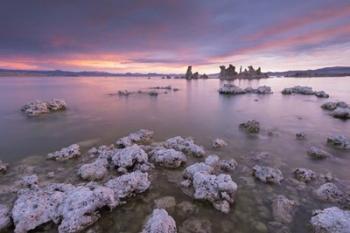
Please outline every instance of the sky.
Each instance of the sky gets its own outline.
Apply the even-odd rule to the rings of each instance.
[[[220,65],[232,64],[236,66],[261,66],[263,71],[276,71],[318,68],[328,66],[350,66],[350,0],[216,0],[52,0],[2,0],[0,7],[0,68],[13,69],[48,70],[56,69],[78,71],[139,72],[184,73],[188,65],[193,65],[193,70],[202,73],[218,73]]]

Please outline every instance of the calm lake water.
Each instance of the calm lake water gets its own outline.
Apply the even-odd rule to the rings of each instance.
[[[291,232],[310,232],[308,223],[313,209],[329,206],[328,204],[316,202],[309,191],[292,190],[292,185],[272,186],[256,182],[244,168],[255,165],[248,158],[252,152],[268,151],[271,155],[269,165],[280,168],[287,179],[292,177],[292,170],[297,167],[307,167],[319,173],[332,172],[335,177],[344,180],[350,180],[350,154],[327,147],[326,142],[327,135],[340,134],[350,137],[350,121],[344,121],[333,118],[319,106],[328,100],[342,100],[350,103],[350,78],[274,78],[255,81],[234,81],[241,87],[266,85],[271,86],[274,95],[259,95],[249,94],[237,96],[223,96],[218,94],[217,90],[223,83],[216,79],[192,81],[180,80],[133,78],[77,78],[0,78],[0,159],[9,163],[13,166],[20,164],[30,164],[37,167],[35,171],[40,177],[44,177],[47,172],[63,166],[64,171],[58,172],[57,181],[79,182],[75,175],[77,163],[59,163],[45,160],[46,154],[74,143],[79,143],[85,151],[93,146],[113,143],[119,138],[139,129],[143,128],[155,131],[155,141],[161,141],[174,136],[192,136],[196,143],[204,146],[209,154],[217,154],[223,158],[235,158],[242,167],[232,174],[233,179],[239,186],[236,203],[229,214],[222,214],[206,203],[194,202],[200,211],[193,218],[205,219],[211,222],[213,232],[264,232],[273,219],[271,212],[271,200],[275,194],[284,194],[300,203],[297,216],[290,226]],[[154,175],[157,179],[148,193],[109,213],[104,213],[103,218],[94,226],[95,232],[139,232],[146,216],[152,212],[153,199],[167,195],[175,196],[178,203],[184,200],[193,201],[178,188],[182,169],[177,170],[160,170]],[[64,98],[68,105],[67,111],[34,118],[28,118],[20,112],[21,106],[29,101],[37,99],[48,100],[54,98]],[[320,99],[314,96],[283,96],[280,92],[283,88],[296,85],[306,85],[318,90],[324,90],[332,96],[328,99]],[[144,95],[135,95],[127,97],[109,95],[125,89],[133,91],[149,89],[149,87],[170,85],[181,90],[155,97]],[[311,160],[306,154],[306,150],[314,145],[325,149],[335,155],[333,159],[318,161]],[[250,136],[237,128],[240,123],[254,119],[261,123],[262,131],[258,136]],[[225,139],[230,145],[218,151],[211,149],[211,141],[217,137]],[[0,184],[5,185],[17,179],[14,168],[9,174],[0,178]],[[307,139],[303,141],[295,140],[295,133],[305,131]],[[172,213],[179,227],[184,220],[176,213]],[[39,232],[55,232],[54,227],[47,227]],[[0,196],[0,200],[6,201],[10,200],[6,195]]]

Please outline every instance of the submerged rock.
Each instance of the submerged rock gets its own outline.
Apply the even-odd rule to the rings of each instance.
[[[69,147],[63,148],[59,151],[53,152],[54,153],[49,153],[47,157],[49,158],[47,159],[54,159],[52,160],[62,161],[70,159],[77,157],[81,155],[80,151],[80,147],[78,144],[75,144],[71,145]]]
[[[195,205],[191,202],[187,201],[183,201],[176,206],[177,212],[178,215],[182,217],[186,217],[191,216],[198,210]]]
[[[160,198],[159,198],[154,201],[155,207],[155,208],[160,209],[164,209],[168,211],[174,211],[176,205],[176,201],[174,197],[172,196],[165,196]]]
[[[168,214],[166,210],[162,209],[154,209],[151,215],[144,226],[142,232],[140,233],[176,233],[177,231],[175,220]]]
[[[57,99],[53,99],[53,100],[47,102],[38,100],[25,104],[21,109],[21,111],[25,113],[28,116],[38,116],[47,113],[52,112],[63,111],[65,110],[67,106],[64,100]]]
[[[337,207],[331,207],[329,208],[315,211],[313,217],[312,217],[310,222],[313,228],[313,232],[318,233],[349,233],[350,231],[350,211],[348,211],[342,210]]]
[[[12,225],[10,217],[10,209],[6,206],[2,204],[0,204],[0,232],[4,231]]]
[[[38,186],[39,180],[37,175],[33,174],[33,175],[24,176],[22,177],[20,182],[21,186],[28,188],[34,188]]]
[[[264,166],[256,165],[253,168],[253,176],[257,178],[259,180],[265,183],[278,184],[280,184],[283,179],[284,179],[283,176],[282,172],[278,169]]]
[[[180,233],[212,233],[212,228],[211,223],[209,220],[205,219],[194,218],[190,218],[190,219],[185,220],[180,227],[179,232]]]
[[[148,162],[148,156],[142,148],[136,144],[131,146],[118,150],[115,151],[111,158],[112,160],[113,165],[117,168],[130,169],[136,166],[139,166]]]
[[[323,159],[328,158],[333,156],[329,153],[317,147],[313,146],[307,151],[307,153],[311,158],[316,159]]]
[[[108,171],[107,166],[108,168],[108,161],[107,159],[99,158],[94,161],[94,162],[86,164],[84,164],[79,168],[78,173],[78,174],[82,179],[87,180],[93,181],[102,179],[103,178],[107,175]]]
[[[212,147],[215,148],[220,148],[224,147],[228,145],[226,141],[222,139],[218,138],[216,138],[212,143]]]
[[[296,139],[300,140],[304,140],[306,138],[306,134],[303,132],[298,132],[300,133],[296,133]]]
[[[276,221],[287,224],[292,222],[293,221],[293,217],[296,211],[297,203],[294,201],[289,199],[282,195],[278,195],[273,201],[272,206],[272,210],[274,218]]]
[[[317,198],[323,201],[336,202],[340,201],[342,200],[344,196],[344,192],[339,189],[334,183],[326,183],[322,185],[317,189],[315,190],[315,194]]]
[[[114,191],[115,199],[119,201],[133,196],[137,194],[145,192],[150,186],[150,182],[147,173],[144,173],[139,171],[135,171],[112,179],[108,181],[105,185],[105,186],[110,188]]]
[[[350,140],[349,140],[343,135],[337,135],[335,136],[329,136],[327,139],[327,144],[328,144],[334,147],[339,149],[350,150]]]
[[[214,207],[224,213],[228,213],[230,210],[230,204],[234,203],[234,199],[237,188],[237,183],[233,182],[231,176],[225,174],[221,174],[217,176],[205,173],[198,172],[194,174],[193,178],[194,198],[200,200],[206,200],[212,203]]]
[[[205,153],[204,148],[194,143],[193,139],[189,138],[184,138],[180,136],[176,136],[165,141],[165,147],[174,149],[175,150],[180,151],[188,155],[191,155],[195,157],[200,157],[204,156]]]
[[[5,174],[7,171],[9,166],[8,163],[6,163],[1,160],[0,161],[0,174]]]
[[[259,122],[254,120],[251,120],[244,123],[242,123],[238,126],[243,129],[249,133],[250,133],[254,134],[259,133],[260,129],[260,124]]]
[[[159,148],[156,148],[150,152],[150,160],[155,163],[161,166],[169,168],[176,168],[186,163],[187,159],[185,155],[180,151],[177,151],[173,149],[168,149],[161,147],[157,147]]]
[[[150,130],[145,129],[141,129],[137,131],[129,134],[129,135],[118,140],[116,143],[118,147],[123,148],[130,146],[134,144],[145,144],[150,142],[153,138],[154,132]]]
[[[304,168],[299,168],[295,169],[293,173],[294,173],[294,177],[299,181],[306,183],[308,183],[316,179],[316,174],[312,170]]]

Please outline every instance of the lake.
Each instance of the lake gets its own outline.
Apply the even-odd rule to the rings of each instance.
[[[52,77],[48,78],[0,78],[0,159],[11,164],[9,173],[0,178],[0,188],[8,185],[16,180],[21,172],[26,173],[22,165],[33,166],[36,174],[46,182],[45,175],[50,171],[54,171],[58,174],[54,181],[76,183],[81,182],[75,174],[78,165],[77,161],[60,163],[46,160],[46,154],[78,142],[84,152],[94,146],[113,143],[119,138],[139,129],[149,129],[155,132],[155,141],[162,141],[175,136],[190,136],[210,154],[216,154],[225,159],[234,158],[240,167],[232,173],[232,179],[239,185],[235,203],[229,214],[223,214],[213,208],[210,204],[197,201],[193,203],[199,211],[193,218],[205,219],[211,224],[212,232],[267,232],[267,228],[272,224],[271,201],[274,194],[283,194],[299,203],[296,216],[289,228],[291,232],[311,232],[308,224],[313,209],[331,206],[313,199],[311,189],[301,190],[293,189],[292,174],[294,168],[301,167],[309,168],[320,174],[330,172],[340,180],[350,180],[350,157],[348,152],[333,149],[326,145],[327,136],[340,134],[350,138],[350,122],[332,118],[329,113],[320,108],[322,103],[332,100],[341,100],[350,103],[350,78],[273,78],[250,81],[246,80],[236,80],[234,84],[244,87],[270,86],[274,93],[270,95],[262,95],[248,94],[236,96],[220,96],[216,90],[224,83],[216,79],[186,81],[181,79],[140,78],[66,77]],[[154,199],[164,196],[174,196],[177,202],[193,200],[182,192],[178,185],[181,180],[182,169],[171,170],[160,169],[152,172],[152,176],[156,177],[149,192],[110,212],[103,213],[103,217],[92,227],[97,232],[139,232],[145,219],[151,212]],[[267,185],[253,179],[248,169],[254,165],[250,158],[252,152],[269,152],[270,156],[268,164],[281,169],[287,182],[279,186]],[[64,112],[43,115],[37,118],[26,117],[19,109],[26,103],[35,99],[48,100],[53,98],[62,98],[68,103],[68,109]],[[314,96],[295,95],[285,96],[281,94],[281,89],[296,85],[312,86],[314,90],[323,90],[331,95],[330,99],[321,99]],[[151,87],[170,85],[181,90],[156,96],[142,95],[119,96],[113,94],[126,89],[131,91],[146,90]],[[307,156],[306,151],[312,146],[318,146],[333,154],[334,158],[321,161],[316,161]],[[257,136],[248,135],[238,127],[240,123],[253,119],[259,121],[262,129]],[[228,142],[228,146],[218,150],[212,149],[211,144],[214,138],[221,138]],[[10,202],[14,197],[2,191],[0,198],[3,202]],[[173,215],[179,227],[185,220],[174,211]],[[299,132],[305,132],[307,140],[296,140],[295,135]],[[55,232],[55,227],[49,225],[37,232]],[[188,164],[202,160],[190,158]]]

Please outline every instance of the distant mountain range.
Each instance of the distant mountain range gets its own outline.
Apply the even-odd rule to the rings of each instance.
[[[169,75],[174,77],[174,75],[178,76],[178,74],[171,74],[149,73],[115,73],[96,71],[82,71],[76,72],[72,71],[52,70],[20,70],[4,69],[0,69],[0,77],[57,77],[80,77],[84,76],[93,77],[160,77]],[[295,70],[279,72],[266,72],[270,76],[297,77],[339,77],[350,76],[350,67],[342,67],[328,67],[312,70]],[[208,75],[211,77],[218,76],[216,75]]]
[[[0,69],[0,77],[27,77],[27,76],[31,77],[35,76],[36,77],[79,77],[83,76],[94,77],[142,77],[161,76],[165,76],[165,74],[153,73],[114,73],[95,71],[82,71],[76,72],[72,71],[52,70],[18,70],[4,69]]]
[[[296,70],[280,72],[268,72],[266,73],[270,76],[274,76],[295,77],[339,77],[350,76],[350,67],[342,67],[338,66],[340,67],[328,67],[312,70]]]

